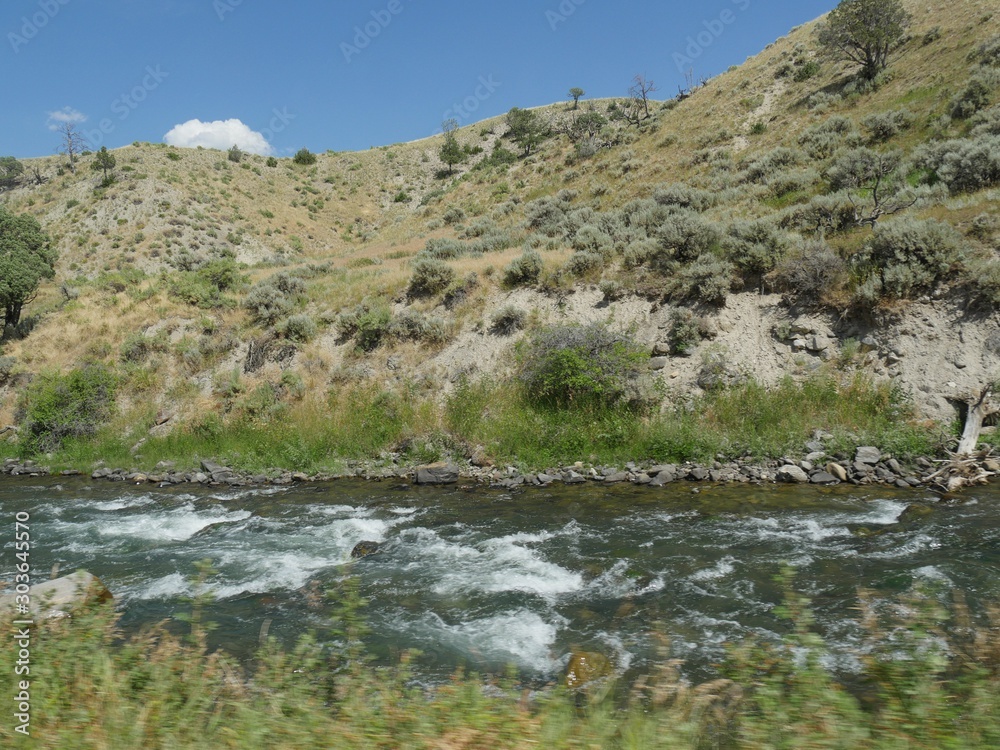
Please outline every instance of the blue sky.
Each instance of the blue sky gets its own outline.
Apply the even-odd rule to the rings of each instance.
[[[684,70],[692,67],[695,79],[715,75],[751,56],[794,27],[835,7],[836,0],[710,0],[703,2],[608,0],[435,0],[50,0],[4,0],[0,8],[0,155],[37,156],[55,153],[59,139],[52,127],[74,121],[93,146],[119,147],[137,140],[184,145],[240,145],[252,151],[286,156],[304,146],[314,151],[362,149],[425,137],[439,130],[442,121],[452,116],[464,125],[520,107],[541,105],[564,99],[569,87],[582,87],[589,97],[623,96],[637,72],[658,84],[657,98],[670,98],[685,81]]]

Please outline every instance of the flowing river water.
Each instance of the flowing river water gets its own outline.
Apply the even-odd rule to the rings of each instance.
[[[877,487],[707,486],[679,483],[656,489],[629,486],[554,486],[511,494],[477,486],[436,488],[361,481],[238,489],[179,486],[161,489],[105,482],[10,479],[0,483],[0,517],[11,519],[3,556],[13,558],[13,518],[19,510],[31,514],[33,579],[42,581],[56,562],[64,573],[81,567],[99,576],[114,594],[127,630],[187,612],[197,560],[211,559],[217,573],[209,580],[214,596],[206,617],[218,624],[211,642],[245,656],[255,649],[262,624],[270,620],[269,633],[288,645],[309,629],[323,637],[331,604],[321,595],[350,573],[368,602],[369,647],[378,658],[391,662],[402,648],[421,649],[416,669],[429,677],[450,674],[459,664],[476,671],[499,671],[512,664],[530,679],[549,679],[561,672],[575,649],[606,654],[619,672],[642,671],[656,651],[655,631],[669,636],[672,651],[694,675],[707,675],[729,641],[779,638],[790,626],[773,613],[783,594],[775,578],[785,562],[797,569],[796,588],[811,596],[821,630],[846,663],[859,638],[855,607],[860,586],[889,598],[925,581],[961,590],[974,610],[1000,599],[1000,486],[971,489],[957,503],[940,503],[933,493]],[[381,543],[380,553],[349,564],[351,548],[362,539]],[[933,512],[898,523],[901,513],[912,503],[932,505]]]

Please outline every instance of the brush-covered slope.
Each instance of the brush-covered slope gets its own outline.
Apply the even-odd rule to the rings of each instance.
[[[893,380],[929,417],[949,419],[950,402],[1000,375],[1000,15],[989,0],[961,0],[948,4],[908,0],[913,24],[886,71],[872,85],[855,79],[853,68],[819,50],[815,22],[798,28],[757,55],[676,100],[651,103],[651,117],[629,123],[627,100],[582,101],[578,111],[563,103],[533,110],[549,135],[526,156],[501,116],[455,132],[466,158],[451,173],[439,156],[444,136],[352,153],[322,153],[312,165],[245,155],[237,163],[220,152],[138,143],[116,150],[115,184],[103,188],[86,155],[72,172],[60,156],[26,162],[42,175],[0,195],[9,210],[35,215],[60,249],[57,272],[2,344],[0,427],[24,417],[22,394],[35,375],[98,363],[118,375],[113,423],[130,441],[237,419],[266,420],[311,399],[323,407],[309,418],[327,421],[352,410],[343,393],[401,391],[426,406],[414,429],[443,430],[440,402],[464,376],[504,379],[516,364],[515,343],[550,324],[604,322],[666,358],[653,363],[663,409],[726,379],[770,382],[835,366]]]

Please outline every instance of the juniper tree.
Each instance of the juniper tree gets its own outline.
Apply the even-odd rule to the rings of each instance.
[[[824,24],[820,27],[818,36],[820,44],[839,56],[855,63],[861,67],[861,75],[864,79],[871,80],[887,67],[890,52],[901,43],[912,19],[899,0],[841,0],[840,4],[830,13]]]

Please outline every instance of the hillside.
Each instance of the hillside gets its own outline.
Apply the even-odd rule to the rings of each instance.
[[[416,450],[415,459],[476,452],[456,426],[454,395],[472,381],[507,394],[518,362],[515,346],[553,324],[605,322],[649,353],[657,413],[668,413],[721,386],[809,379],[824,373],[845,381],[862,374],[913,402],[912,418],[948,424],[957,416],[955,403],[1000,376],[1000,17],[990,0],[957,0],[944,8],[928,0],[910,0],[910,34],[874,85],[859,84],[852,68],[819,50],[815,22],[795,29],[756,56],[675,100],[651,102],[650,117],[634,124],[615,116],[629,105],[624,99],[559,103],[533,110],[551,132],[527,157],[511,139],[503,116],[461,128],[455,134],[467,157],[450,175],[438,156],[444,136],[352,153],[321,153],[313,165],[244,154],[237,163],[222,152],[139,143],[116,150],[116,182],[104,188],[85,155],[73,172],[61,156],[24,161],[42,177],[0,194],[6,208],[35,215],[60,250],[55,279],[46,283],[0,349],[0,426],[23,424],[28,410],[22,396],[39,375],[98,365],[115,376],[115,399],[99,449],[129,451],[137,464],[153,460],[147,441],[163,456],[212,439],[226,452],[225,434],[277,435],[291,423],[301,435],[322,426],[349,436],[321,451],[307,439],[306,456],[261,451],[305,466]],[[64,460],[85,462],[97,454],[82,448]],[[503,460],[519,460],[496,444],[485,449]],[[582,444],[580,458],[601,452]]]

